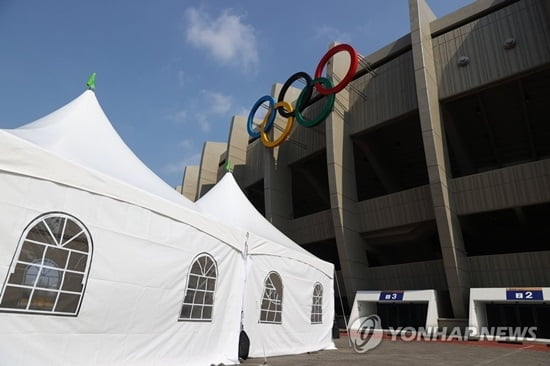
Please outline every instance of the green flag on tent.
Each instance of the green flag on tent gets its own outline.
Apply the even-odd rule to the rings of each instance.
[[[86,84],[89,90],[95,90],[95,83],[96,73],[92,73],[88,80]]]
[[[231,163],[228,159],[228,161],[225,167],[225,168],[227,172],[232,172],[233,170],[232,165],[231,167]]]

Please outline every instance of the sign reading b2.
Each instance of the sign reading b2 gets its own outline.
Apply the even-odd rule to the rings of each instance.
[[[515,300],[519,301],[526,300],[524,301],[535,300],[544,300],[542,289],[538,288],[534,289],[529,288],[525,289],[519,288],[513,289],[506,289],[506,300]]]

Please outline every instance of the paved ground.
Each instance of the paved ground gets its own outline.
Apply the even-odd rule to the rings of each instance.
[[[266,360],[257,358],[246,360],[242,365],[291,366],[334,366],[357,365],[497,365],[523,366],[532,365],[550,366],[550,348],[544,345],[526,344],[505,344],[493,342],[445,342],[421,341],[415,342],[393,341],[385,338],[378,347],[363,354],[355,353],[348,345],[348,337],[342,337],[335,340],[337,350],[315,352],[315,353],[290,356],[271,357]]]

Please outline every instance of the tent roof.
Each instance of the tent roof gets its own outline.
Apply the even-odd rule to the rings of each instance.
[[[93,91],[87,90],[78,97],[59,109],[33,122],[24,125],[18,128],[6,131],[32,143],[67,160],[72,161],[160,197],[196,210],[198,209],[195,204],[178,193],[168,185],[147,167],[130,149],[124,142],[115,130],[101,107]]]
[[[315,267],[332,277],[334,269],[331,263],[323,261],[306,250],[285,235],[266,219],[250,202],[238,185],[232,174],[228,172],[215,186],[196,202],[203,212],[208,213],[224,223],[243,229],[264,239],[253,242],[249,248],[249,254],[270,254],[291,257],[305,262]],[[270,243],[265,242],[266,238]]]
[[[230,245],[240,251],[244,251],[244,231],[220,223],[201,214],[198,206],[178,193],[158,177],[138,159],[118,135],[105,115],[92,91],[87,91],[67,105],[40,119],[16,129],[0,129],[0,171],[53,182],[142,207],[192,226]]]

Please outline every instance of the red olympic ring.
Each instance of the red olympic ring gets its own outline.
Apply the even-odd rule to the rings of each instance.
[[[318,92],[323,95],[329,95],[327,94],[337,93],[346,87],[355,75],[358,65],[358,57],[357,53],[354,48],[347,44],[339,44],[328,51],[323,57],[320,61],[316,69],[314,78],[316,79],[321,77],[322,72],[325,66],[329,59],[339,52],[344,51],[348,52],[350,56],[350,66],[347,73],[340,83],[331,88],[327,89],[323,87],[321,83],[315,84],[315,87]]]

